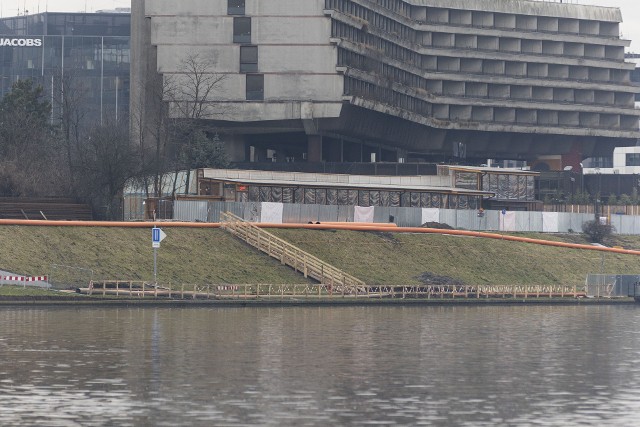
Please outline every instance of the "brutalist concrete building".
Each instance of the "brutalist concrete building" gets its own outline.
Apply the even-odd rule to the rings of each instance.
[[[639,135],[639,115],[633,104],[638,88],[629,80],[635,64],[625,62],[624,51],[629,42],[620,38],[620,9],[543,1],[499,0],[214,0],[132,0],[132,109],[151,109],[148,84],[157,74],[187,81],[183,65],[186,55],[213,58],[216,73],[224,76],[218,89],[209,96],[209,124],[224,137],[234,161],[319,162],[370,162],[448,161],[453,158],[482,163],[484,159],[523,159],[543,169],[577,168],[584,157],[610,154],[615,146],[635,145]]]

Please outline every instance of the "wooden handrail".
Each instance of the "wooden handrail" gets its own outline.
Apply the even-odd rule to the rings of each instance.
[[[284,240],[229,212],[223,212],[221,216],[221,224],[223,228],[252,246],[298,271],[302,272],[305,277],[310,277],[324,283],[331,283],[338,292],[362,292],[367,286],[365,282],[325,262]]]

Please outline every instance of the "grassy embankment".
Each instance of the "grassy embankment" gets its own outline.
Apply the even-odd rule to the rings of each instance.
[[[562,248],[487,239],[421,234],[400,234],[338,231],[276,230],[275,234],[371,284],[420,284],[418,276],[424,273],[448,277],[467,284],[583,284],[586,274],[600,272],[604,255],[604,273],[635,274],[640,272],[640,257]],[[89,272],[54,266],[54,264],[93,270],[93,279],[151,280],[153,275],[153,256],[149,229],[133,229],[0,226],[0,269],[27,275],[52,275],[54,282],[64,277],[86,284],[91,277]],[[207,229],[166,229],[167,238],[158,253],[158,282],[164,284],[181,284],[304,283],[305,279],[299,274],[251,248],[221,230]],[[619,237],[609,243],[640,250],[640,238]],[[579,234],[559,236],[537,235],[529,237],[586,243]]]

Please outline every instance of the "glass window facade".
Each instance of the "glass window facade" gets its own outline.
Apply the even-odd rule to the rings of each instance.
[[[43,87],[53,107],[52,121],[61,116],[63,86],[73,85],[80,94],[82,108],[92,119],[103,120],[125,119],[129,109],[130,29],[130,14],[83,14],[42,13],[42,14],[0,19],[0,98],[9,92],[14,82],[23,79],[31,79]]]

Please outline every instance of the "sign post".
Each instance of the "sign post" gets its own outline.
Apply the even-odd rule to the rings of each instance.
[[[158,227],[154,226],[152,229],[152,244],[154,259],[154,284],[157,285],[157,251],[160,247],[160,243],[167,235]]]

